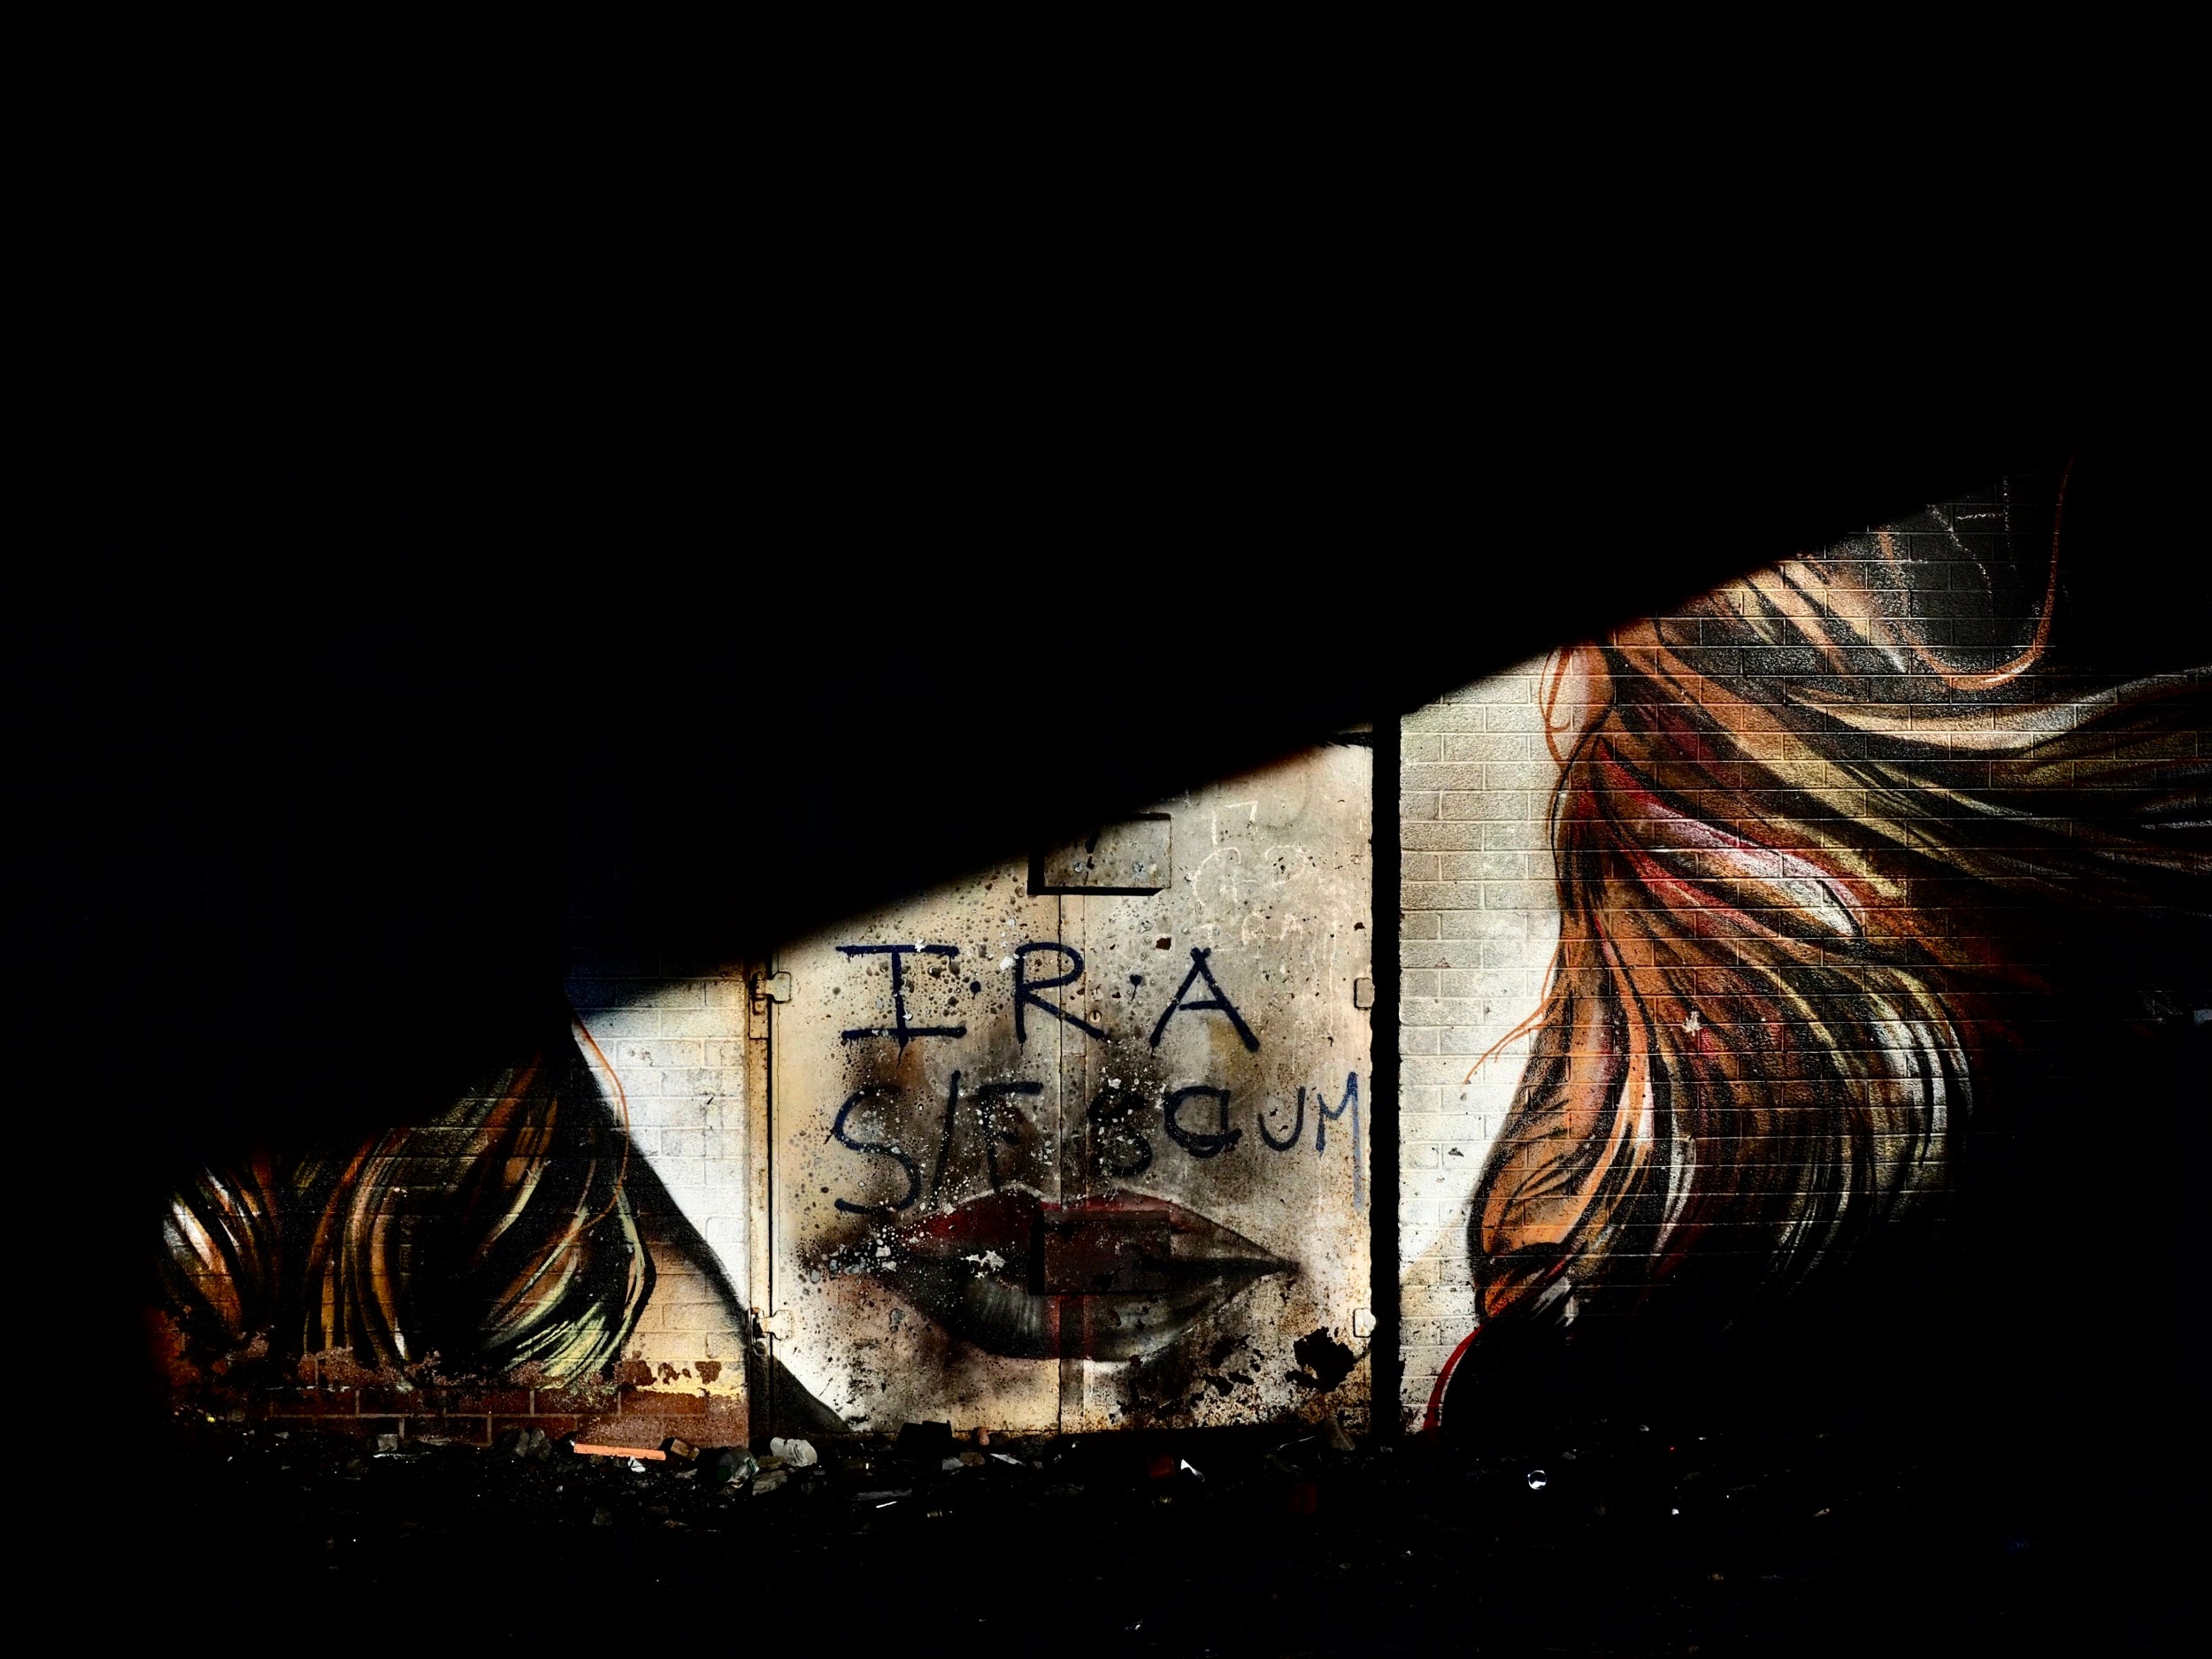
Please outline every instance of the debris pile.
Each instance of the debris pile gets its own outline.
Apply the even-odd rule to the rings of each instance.
[[[2067,1519],[1926,1441],[1869,1429],[1863,1415],[1784,1434],[1727,1433],[1707,1425],[1606,1419],[1556,1425],[1483,1447],[1358,1438],[1330,1418],[1259,1429],[1076,1438],[956,1431],[946,1423],[909,1424],[895,1434],[770,1439],[749,1447],[602,1445],[511,1432],[487,1448],[196,1422],[175,1482],[195,1535],[249,1537],[285,1571],[374,1588],[415,1583],[453,1554],[508,1555],[531,1582],[741,1574],[793,1605],[846,1606],[864,1580],[869,1605],[921,1604],[947,1583],[982,1585],[941,1619],[946,1640],[987,1644],[1064,1619],[1087,1598],[1113,1601],[1071,1651],[1366,1651],[1417,1639],[1446,1611],[1478,1609],[1496,1651],[1815,1650],[1869,1607],[1857,1587],[1901,1573],[1943,1574],[2008,1617],[2032,1613],[2046,1564],[2065,1552]],[[576,1609],[580,1626],[621,1633],[618,1601]]]

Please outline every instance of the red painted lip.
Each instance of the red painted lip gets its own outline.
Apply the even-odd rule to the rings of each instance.
[[[951,1333],[992,1353],[1016,1357],[1127,1359],[1159,1348],[1261,1278],[1297,1270],[1233,1230],[1170,1201],[1118,1191],[1063,1203],[1013,1187],[966,1201],[951,1210],[917,1218],[874,1240],[874,1271],[890,1279],[908,1300]]]

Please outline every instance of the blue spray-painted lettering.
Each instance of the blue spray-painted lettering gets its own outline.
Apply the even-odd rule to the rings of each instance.
[[[890,1159],[903,1170],[909,1185],[902,1197],[887,1203],[867,1204],[853,1203],[840,1196],[834,1200],[836,1209],[846,1213],[887,1215],[911,1207],[920,1194],[922,1182],[916,1163],[895,1144],[861,1140],[848,1133],[848,1120],[863,1102],[877,1095],[895,1098],[898,1091],[887,1086],[875,1086],[856,1090],[843,1102],[833,1120],[831,1134],[838,1142],[855,1151]]]
[[[1167,1008],[1164,1010],[1151,1033],[1150,1047],[1158,1048],[1170,1019],[1178,1012],[1219,1011],[1226,1015],[1248,1051],[1257,1052],[1261,1043],[1213,975],[1208,964],[1209,949],[1194,947],[1191,950],[1192,967]],[[1202,978],[1212,996],[1190,1002],[1183,1001],[1195,982]]]
[[[1102,1039],[1106,1033],[1070,1011],[1056,1006],[1038,995],[1039,991],[1072,986],[1084,972],[1083,958],[1078,951],[1062,943],[1033,941],[1019,945],[1014,951],[1014,984],[1013,1013],[1018,1042],[1026,1043],[1025,1009],[1032,1005],[1095,1038]],[[1031,954],[1048,951],[1058,954],[1071,964],[1066,972],[1056,977],[1033,980],[1026,977],[1026,960]]]
[[[1359,1079],[1356,1071],[1348,1073],[1344,1093],[1340,1103],[1333,1109],[1328,1104],[1325,1090],[1315,1090],[1315,1103],[1317,1110],[1316,1141],[1317,1155],[1325,1153],[1327,1125],[1350,1113],[1355,1209],[1363,1209],[1365,1201],[1363,1141],[1361,1132]]]
[[[903,958],[910,955],[958,956],[957,945],[919,943],[875,945],[867,944],[839,945],[837,950],[849,956],[887,955],[890,959],[891,985],[895,1022],[891,1026],[848,1029],[841,1032],[841,1039],[848,1042],[875,1036],[894,1036],[902,1049],[910,1040],[918,1037],[963,1037],[967,1033],[965,1025],[944,1026],[911,1026],[907,1020]]]

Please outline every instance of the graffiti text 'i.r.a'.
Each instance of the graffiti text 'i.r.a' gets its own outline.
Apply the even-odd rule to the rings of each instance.
[[[909,1041],[921,1037],[958,1038],[966,1035],[966,1025],[917,1026],[909,1024],[905,997],[906,981],[904,957],[913,955],[955,956],[959,953],[957,945],[919,943],[911,944],[840,944],[836,949],[847,956],[887,956],[889,959],[894,1024],[889,1026],[852,1028],[841,1031],[841,1040],[848,1042],[876,1036],[893,1036],[902,1049]]]
[[[1262,1044],[1212,972],[1208,959],[1211,952],[1207,948],[1192,948],[1190,970],[1151,1032],[1150,1045],[1157,1048],[1171,1018],[1179,1013],[1220,1012],[1228,1019],[1247,1050],[1256,1053]],[[1202,978],[1211,995],[1187,1001],[1194,984]]]

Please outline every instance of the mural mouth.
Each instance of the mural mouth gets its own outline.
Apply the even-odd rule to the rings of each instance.
[[[877,1236],[874,1270],[944,1329],[987,1351],[1010,1357],[1126,1359],[1156,1349],[1263,1277],[1296,1272],[1296,1267],[1220,1223],[1170,1201],[1116,1191],[1062,1203],[1011,1187],[972,1199]]]

